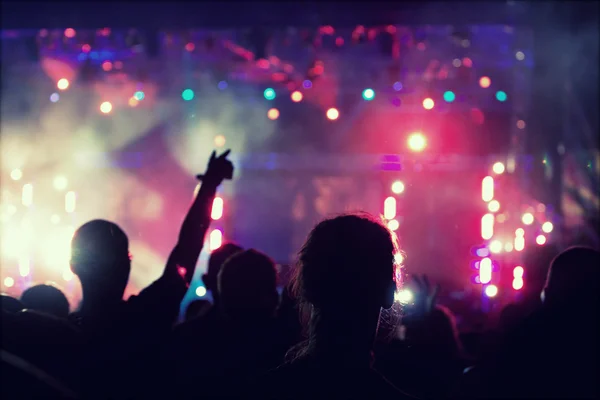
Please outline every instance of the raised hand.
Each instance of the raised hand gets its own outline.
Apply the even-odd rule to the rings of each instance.
[[[438,283],[433,289],[426,275],[421,276],[413,276],[412,279],[413,284],[414,310],[417,313],[423,315],[427,314],[432,311],[436,304],[437,296],[441,287]]]
[[[234,168],[232,162],[226,158],[230,153],[231,150],[227,150],[218,157],[216,155],[216,151],[213,151],[210,158],[206,172],[204,175],[198,175],[197,178],[202,180],[202,181],[217,185],[221,184],[224,179],[232,179]]]

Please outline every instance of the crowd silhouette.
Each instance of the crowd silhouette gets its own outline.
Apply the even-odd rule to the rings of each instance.
[[[183,322],[178,323],[180,306],[192,279],[211,220],[211,207],[219,185],[234,174],[228,151],[218,156],[213,151],[199,191],[183,222],[180,233],[159,279],[136,295],[123,300],[131,269],[128,235],[115,223],[97,219],[83,224],[72,237],[71,268],[82,286],[83,299],[77,311],[69,313],[69,302],[60,289],[50,284],[31,286],[18,299],[2,294],[2,369],[0,389],[4,399],[251,398],[274,399],[441,398],[598,398],[597,373],[598,311],[600,252],[588,247],[570,247],[543,260],[548,272],[528,301],[506,305],[495,329],[478,338],[478,346],[467,346],[473,339],[459,333],[453,311],[437,303],[438,288],[425,277],[406,277],[396,260],[400,250],[395,235],[378,219],[366,213],[343,214],[322,221],[313,228],[299,252],[293,276],[280,295],[278,269],[269,255],[228,242],[212,253],[202,280],[213,301],[197,300],[188,305]],[[414,294],[413,304],[400,307],[394,296],[403,285],[410,285]]]

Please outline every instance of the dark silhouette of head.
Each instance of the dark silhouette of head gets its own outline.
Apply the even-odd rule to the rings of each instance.
[[[109,308],[121,302],[129,277],[131,267],[129,252],[129,244],[127,236],[119,226],[112,222],[101,220],[93,220],[84,224],[76,231],[71,244],[71,268],[73,272],[80,279],[83,291],[82,310],[91,307],[97,309]]]
[[[61,318],[67,318],[69,313],[70,306],[67,298],[61,290],[54,286],[47,284],[39,284],[26,289],[21,296],[21,301],[25,307],[25,308],[49,314]]]
[[[305,353],[336,362],[349,363],[369,363],[373,344],[378,326],[381,308],[390,308],[393,304],[396,287],[396,268],[394,257],[398,250],[395,237],[379,219],[365,213],[338,216],[322,221],[313,228],[299,254],[298,267],[292,281],[293,289],[300,302],[310,305],[309,340]]]
[[[557,255],[551,263],[543,293],[544,306],[555,309],[567,310],[571,313],[576,312],[590,313],[591,308],[597,307],[600,285],[600,252],[588,247],[571,247]]]
[[[11,296],[4,294],[0,294],[0,298],[2,309],[5,312],[13,314],[21,311],[26,307],[19,300]]]
[[[208,310],[211,306],[210,302],[205,299],[197,299],[190,302],[185,312],[185,322],[195,318],[203,316]]]
[[[442,356],[460,356],[463,350],[454,314],[447,308],[443,306],[436,305],[429,315],[429,322],[427,326],[430,330],[429,334],[431,339],[428,344],[433,348],[430,349]]]
[[[242,247],[233,243],[226,243],[211,253],[208,263],[207,273],[202,275],[202,280],[206,289],[210,292],[213,299],[213,303],[216,305],[219,301],[219,294],[217,288],[217,277],[224,263],[232,256],[244,250]]]
[[[234,320],[264,320],[274,316],[279,300],[277,289],[277,273],[274,261],[264,254],[251,248],[236,254],[229,258],[222,267],[218,277],[218,290],[220,294],[220,307],[224,314]]]

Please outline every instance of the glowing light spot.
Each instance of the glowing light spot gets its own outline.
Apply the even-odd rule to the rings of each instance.
[[[76,31],[72,28],[66,28],[64,32],[64,36],[68,38],[72,38],[75,37],[76,33]]]
[[[404,258],[403,254],[398,252],[394,256],[395,263],[398,265],[402,265]]]
[[[491,239],[494,233],[494,215],[488,213],[483,216],[481,220],[481,235],[482,239],[487,240]]]
[[[522,222],[526,225],[531,225],[534,221],[534,217],[531,213],[527,212],[529,213],[524,213],[522,216]]]
[[[214,198],[212,208],[211,214],[211,218],[214,220],[218,220],[223,216],[224,202],[222,198],[218,196]]]
[[[216,137],[215,135],[214,142],[216,147],[223,147],[226,143],[226,138],[222,135],[217,135]]]
[[[485,294],[486,296],[491,298],[495,297],[498,293],[498,289],[497,286],[493,285],[487,285],[485,289]]]
[[[133,96],[136,100],[140,101],[144,100],[145,96],[145,93],[142,91],[136,91]]]
[[[456,95],[451,91],[446,91],[443,95],[444,100],[449,103],[453,102],[456,98]]]
[[[507,252],[512,252],[513,250],[513,244],[510,242],[506,242],[504,246],[504,251]]]
[[[395,218],[397,211],[397,207],[396,200],[394,197],[390,196],[384,200],[384,218],[390,220],[394,218]]]
[[[539,245],[543,245],[545,244],[547,240],[545,236],[543,235],[538,235],[536,238],[536,243]]]
[[[523,250],[525,246],[525,241],[523,236],[516,236],[514,242],[514,249],[519,252]]]
[[[135,107],[139,104],[139,100],[134,97],[131,97],[128,101],[129,106],[131,107]]]
[[[182,99],[185,101],[191,101],[194,97],[195,95],[193,90],[189,89],[185,89],[182,93]]]
[[[23,174],[21,170],[19,169],[13,169],[10,174],[11,178],[12,179],[16,181],[20,180],[22,178]]]
[[[415,152],[419,152],[423,151],[426,147],[427,145],[427,141],[424,135],[420,133],[414,133],[408,136],[408,146],[410,150]]]
[[[54,103],[58,102],[60,98],[60,97],[58,93],[52,93],[50,97],[50,101]]]
[[[189,52],[190,52],[194,51],[195,47],[195,44],[191,42],[190,42],[185,45],[185,50]]]
[[[507,100],[507,94],[503,91],[500,91],[496,92],[496,99],[501,102],[503,102]]]
[[[552,222],[548,221],[542,224],[542,231],[546,233],[548,233],[552,232],[553,228],[553,226]]]
[[[495,212],[499,211],[500,207],[500,203],[496,200],[493,200],[488,203],[488,210],[491,212]]]
[[[396,194],[400,194],[404,192],[405,188],[405,186],[403,182],[401,181],[396,181],[392,183],[391,187],[391,191]]]
[[[66,90],[69,86],[70,85],[69,81],[65,78],[62,78],[58,80],[57,84],[57,88],[60,90]]]
[[[295,91],[293,92],[292,92],[290,97],[293,102],[298,102],[302,101],[303,97],[303,94],[299,91]]]
[[[514,290],[519,290],[523,288],[524,284],[524,282],[522,278],[514,278],[513,281],[512,286]]]
[[[411,291],[406,289],[404,289],[395,293],[394,297],[396,301],[397,301],[402,304],[408,304],[413,301],[413,295]]]
[[[373,100],[375,96],[375,93],[373,89],[368,88],[363,91],[362,94],[363,99],[367,101]]]
[[[399,227],[399,222],[395,219],[393,219],[389,221],[387,225],[388,229],[392,231],[396,231]]]
[[[486,176],[482,181],[482,199],[484,202],[488,202],[492,200],[494,196],[494,181],[493,177],[489,176]]]
[[[107,114],[111,112],[113,107],[111,103],[107,101],[104,102],[100,104],[100,110],[103,114]]]
[[[219,90],[225,90],[228,86],[227,82],[225,81],[220,81],[217,86]]]
[[[330,120],[337,120],[339,117],[339,111],[335,108],[329,108],[326,113],[327,118]]]
[[[513,277],[516,278],[522,278],[524,275],[524,268],[521,266],[516,266],[513,270]]]
[[[204,297],[207,293],[207,291],[205,287],[204,286],[200,286],[196,288],[195,292],[196,296],[200,297]]]
[[[76,193],[72,191],[70,191],[65,194],[65,210],[67,213],[71,213],[75,211],[76,205]]]
[[[82,45],[82,52],[87,53],[89,53],[91,50],[91,46],[89,44],[86,44]]]
[[[102,69],[106,72],[112,71],[113,65],[110,61],[106,61],[102,63]]]
[[[267,113],[267,117],[271,120],[275,120],[279,118],[280,113],[278,109],[274,108],[270,108]]]
[[[490,242],[489,247],[491,253],[497,254],[501,252],[502,252],[503,247],[502,242],[501,242],[498,240],[494,240]]]
[[[267,88],[264,92],[264,98],[267,100],[273,100],[276,98],[276,94],[275,90],[271,88]]]
[[[467,68],[471,68],[473,64],[472,65],[472,60],[468,57],[466,57],[462,59],[462,65]]]
[[[71,281],[74,277],[74,275],[70,269],[67,268],[63,271],[62,276],[63,280],[67,281]]]
[[[517,128],[519,129],[523,129],[527,126],[526,125],[525,121],[521,120],[518,120],[516,124]]]
[[[309,89],[313,86],[311,81],[309,80],[304,80],[302,85],[305,89]]]
[[[31,184],[24,184],[22,190],[22,204],[27,207],[31,206],[33,203],[33,185]]]
[[[66,177],[61,175],[54,177],[53,184],[54,188],[59,191],[65,190],[68,185],[68,181]]]
[[[210,251],[213,251],[221,247],[222,243],[222,233],[219,229],[216,229],[212,230],[209,236],[209,247]]]
[[[461,66],[461,64],[462,64],[460,59],[455,59],[452,61],[452,65],[457,68]]]
[[[517,51],[515,55],[516,59],[520,61],[523,61],[525,58],[525,54],[521,51]]]
[[[505,165],[501,162],[497,162],[495,163],[494,163],[492,168],[493,172],[497,174],[501,174],[505,172]]]
[[[12,277],[6,277],[3,282],[5,287],[9,288],[14,286],[15,281],[14,280]]]
[[[490,258],[486,257],[481,260],[479,265],[479,275],[480,283],[485,284],[489,283],[491,281],[492,277],[492,262]]]
[[[393,88],[395,91],[399,91],[402,90],[403,86],[402,83],[398,82],[396,82],[393,84]]]
[[[21,277],[25,277],[29,275],[30,271],[30,261],[29,257],[25,256],[23,256],[19,258],[19,273]]]
[[[479,79],[479,83],[480,87],[485,88],[489,88],[491,84],[491,80],[489,77],[485,76],[484,76]]]
[[[429,98],[425,98],[423,101],[423,106],[426,110],[430,110],[433,109],[435,104],[433,99]]]
[[[525,233],[524,229],[522,228],[517,228],[515,231],[515,236],[518,237],[523,237]]]

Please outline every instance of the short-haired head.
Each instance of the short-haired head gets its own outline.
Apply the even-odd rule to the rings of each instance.
[[[60,318],[64,318],[68,317],[70,306],[67,298],[63,292],[58,288],[49,284],[39,284],[26,289],[21,296],[21,301],[26,308],[52,315]]]
[[[244,251],[242,247],[234,243],[228,242],[211,252],[208,263],[207,273],[202,276],[202,280],[207,290],[211,292],[213,300],[217,300],[218,296],[217,289],[217,277],[224,263],[231,257],[239,252]]]

